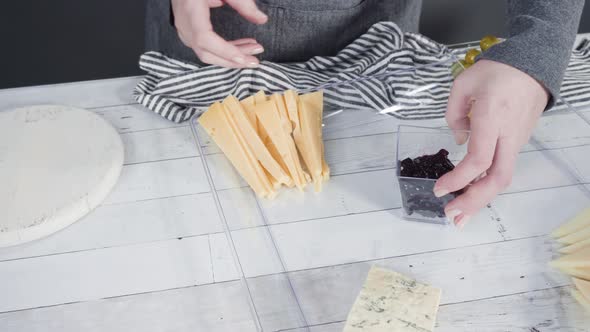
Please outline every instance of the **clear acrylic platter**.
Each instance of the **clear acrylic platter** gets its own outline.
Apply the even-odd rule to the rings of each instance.
[[[252,318],[248,323],[240,322],[238,331],[340,331],[371,266],[376,265],[391,269],[443,289],[443,297],[436,331],[467,331],[470,319],[475,322],[479,310],[493,312],[522,307],[518,294],[525,292],[542,297],[548,293],[558,301],[568,298],[562,290],[566,278],[545,267],[551,256],[552,243],[541,236],[565,220],[556,211],[564,206],[555,196],[560,195],[590,198],[587,184],[590,179],[589,157],[573,161],[566,151],[579,140],[590,145],[590,136],[573,138],[564,132],[563,123],[576,122],[579,130],[590,129],[590,124],[581,119],[589,113],[572,110],[545,115],[530,143],[523,150],[511,187],[478,215],[461,232],[455,228],[404,220],[395,169],[396,132],[399,125],[416,125],[435,128],[445,128],[444,119],[402,120],[389,115],[376,121],[366,121],[376,114],[370,111],[347,112],[343,124],[362,123],[357,126],[339,125],[324,131],[325,153],[333,174],[320,194],[310,188],[304,193],[284,188],[274,200],[259,199],[239,176],[194,118],[191,124],[214,195],[225,230],[225,257],[236,266],[223,272],[228,282],[239,286],[240,292],[231,293]],[[535,315],[535,307],[520,310],[521,315]],[[544,208],[531,213],[539,201],[544,201]],[[499,296],[509,302],[488,300]],[[553,213],[555,218],[539,223]],[[574,207],[567,205],[568,215]],[[459,309],[467,313],[454,315]],[[229,313],[244,318],[245,314]],[[562,193],[565,182],[568,192]],[[521,319],[515,313],[511,319]],[[485,320],[477,326],[487,326]],[[546,310],[536,315],[547,315]]]

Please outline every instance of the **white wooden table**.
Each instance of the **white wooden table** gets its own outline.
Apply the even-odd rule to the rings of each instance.
[[[219,197],[259,321],[265,331],[305,331],[304,324],[313,332],[339,331],[372,263],[382,265],[444,289],[436,331],[590,331],[590,315],[584,313],[569,294],[570,279],[546,267],[555,254],[555,246],[546,234],[590,203],[590,125],[577,114],[563,112],[542,118],[534,135],[535,143],[527,145],[521,153],[512,185],[462,231],[400,220],[400,195],[394,176],[395,132],[400,121],[394,118],[326,134],[326,154],[334,175],[321,194],[283,191],[275,201],[257,200],[207,136],[202,137],[204,156],[200,155],[188,122],[178,125],[167,121],[136,104],[130,94],[139,78],[115,79],[17,89],[0,90],[0,111],[31,104],[65,104],[94,110],[118,128],[126,147],[126,160],[120,183],[102,206],[76,224],[48,238],[19,247],[0,249],[0,331],[14,332],[53,331],[256,331],[256,325],[236,269],[214,198]],[[205,158],[213,176],[214,189],[207,182],[201,158]],[[444,126],[443,119],[409,123],[431,126]],[[582,113],[590,117],[590,108]]]

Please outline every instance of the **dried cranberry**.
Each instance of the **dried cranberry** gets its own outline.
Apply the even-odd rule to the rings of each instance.
[[[446,149],[442,149],[434,155],[425,155],[413,159],[407,158],[400,162],[400,175],[404,177],[411,177],[433,179],[437,179],[448,172],[454,169],[454,166],[448,158],[449,153]]]
[[[434,155],[425,155],[413,159],[409,158],[399,161],[400,177],[400,187],[402,195],[404,209],[409,216],[416,213],[424,217],[431,218],[445,218],[444,209],[445,205],[458,195],[462,193],[462,190],[438,198],[434,196],[433,189],[435,181],[423,180],[421,179],[430,179],[434,180],[439,178],[448,172],[454,169],[455,165],[448,159],[449,151],[442,149]]]

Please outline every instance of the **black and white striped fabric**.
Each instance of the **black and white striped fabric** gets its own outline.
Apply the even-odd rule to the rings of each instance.
[[[136,88],[134,94],[137,101],[153,111],[174,122],[183,122],[204,111],[212,103],[223,99],[230,93],[241,99],[262,90],[271,93],[292,89],[302,92],[323,89],[326,110],[372,110],[406,119],[422,119],[443,117],[452,81],[450,66],[467,48],[452,50],[421,35],[413,33],[402,33],[394,23],[384,22],[373,25],[370,30],[333,57],[315,57],[304,63],[281,64],[264,62],[256,69],[235,69],[212,66],[203,67],[169,58],[157,52],[147,52],[140,57],[140,67],[148,73]],[[573,52],[570,64],[565,75],[562,91],[562,97],[575,106],[590,104],[590,43],[583,43]],[[565,108],[564,102],[558,102],[553,109]]]

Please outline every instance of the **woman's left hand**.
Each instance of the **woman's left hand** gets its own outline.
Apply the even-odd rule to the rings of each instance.
[[[485,206],[498,194],[510,185],[517,157],[523,145],[527,143],[537,121],[547,104],[549,95],[544,86],[527,74],[510,66],[490,60],[481,60],[460,74],[454,82],[449,99],[446,120],[451,129],[470,130],[467,155],[454,170],[446,174],[437,181],[434,190],[436,196],[441,196],[461,189],[472,183],[466,191],[448,204],[444,210],[448,218],[461,228],[478,210]],[[456,139],[461,145],[467,141],[467,135],[457,134]]]

